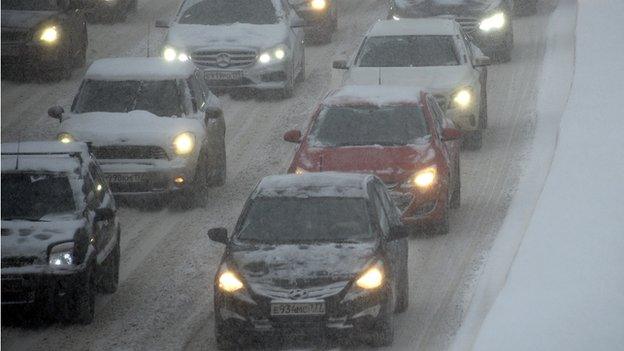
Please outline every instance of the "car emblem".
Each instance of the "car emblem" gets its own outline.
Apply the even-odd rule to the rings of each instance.
[[[226,68],[230,66],[231,62],[231,58],[229,54],[225,53],[219,53],[216,58],[216,65],[222,68]]]
[[[299,299],[304,298],[308,296],[308,292],[306,290],[298,289],[294,289],[289,292],[289,297],[293,299]]]

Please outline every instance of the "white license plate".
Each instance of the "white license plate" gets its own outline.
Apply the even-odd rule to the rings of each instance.
[[[238,81],[242,80],[243,76],[242,71],[205,71],[204,74],[205,79],[209,81]]]
[[[140,174],[106,174],[105,176],[109,184],[110,183],[139,183],[143,181],[143,176]]]
[[[325,302],[310,302],[308,303],[271,303],[271,316],[287,316],[310,315],[325,315]]]

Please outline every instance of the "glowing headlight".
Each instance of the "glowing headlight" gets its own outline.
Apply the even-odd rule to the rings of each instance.
[[[280,46],[262,53],[260,55],[258,58],[258,62],[265,64],[269,63],[274,60],[279,61],[280,61],[284,60],[287,54],[287,49],[285,46],[281,45]]]
[[[400,18],[398,15],[394,15],[393,14],[392,19],[397,21],[401,19]]]
[[[167,61],[173,61],[177,59],[178,60],[182,62],[187,62],[190,58],[187,54],[183,52],[179,52],[175,49],[171,47],[166,47],[163,51],[163,58]]]
[[[237,278],[235,274],[229,271],[225,271],[219,276],[218,281],[218,285],[221,290],[225,291],[230,293],[238,291],[244,287],[243,283]]]
[[[258,59],[259,62],[265,64],[270,62],[271,61],[271,57],[269,53],[264,53],[260,55]]]
[[[57,41],[59,36],[58,30],[57,30],[56,26],[53,26],[46,28],[42,31],[39,39],[44,42],[49,43],[53,43]]]
[[[453,96],[453,102],[457,105],[462,108],[465,108],[469,106],[472,102],[472,94],[470,90],[466,89],[463,89],[459,91]]]
[[[67,144],[72,142],[76,140],[75,139],[71,134],[67,133],[61,133],[57,136],[57,140],[64,144]]]
[[[492,30],[500,30],[505,26],[506,22],[506,18],[504,12],[499,12],[481,21],[479,27],[483,31],[488,32]]]
[[[368,270],[357,279],[356,284],[357,286],[363,289],[371,290],[380,287],[383,283],[383,274],[380,267],[377,265]]]
[[[175,153],[179,155],[185,155],[190,153],[194,150],[195,142],[195,137],[191,132],[186,132],[178,135],[174,138],[173,145]]]
[[[326,0],[312,0],[310,3],[311,8],[315,10],[321,10],[325,9],[327,5]]]
[[[279,60],[283,60],[286,55],[286,53],[284,49],[282,48],[277,48],[274,52],[274,54],[275,58]]]
[[[50,252],[49,259],[49,264],[50,266],[59,268],[72,266],[74,263],[74,259],[73,254],[74,244],[70,242],[57,245],[52,248]]]
[[[413,180],[413,184],[418,187],[423,188],[427,188],[431,186],[435,183],[437,175],[437,171],[435,167],[429,167],[420,171],[414,176]]]
[[[301,175],[307,173],[307,171],[299,167],[298,166],[295,170],[295,174],[297,175]]]

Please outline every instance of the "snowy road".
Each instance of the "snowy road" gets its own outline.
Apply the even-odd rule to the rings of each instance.
[[[331,60],[350,53],[363,33],[374,20],[385,17],[382,0],[343,0],[340,5],[341,16],[339,32],[331,45],[307,48],[307,80],[296,89],[294,98],[284,101],[233,100],[223,97],[227,125],[228,181],[225,187],[211,190],[207,207],[188,211],[172,209],[150,210],[123,207],[121,214],[123,232],[121,285],[118,292],[110,296],[98,296],[95,322],[89,326],[75,326],[48,324],[34,328],[2,327],[2,348],[8,350],[109,350],[214,349],[212,309],[212,279],[223,247],[209,241],[205,233],[209,227],[225,225],[231,228],[250,190],[261,176],[285,172],[294,148],[281,140],[282,132],[295,127],[303,127],[315,103],[339,77],[332,75]],[[413,237],[410,242],[410,309],[395,319],[397,329],[394,350],[443,350],[448,347],[470,299],[473,281],[504,217],[518,179],[534,131],[536,82],[544,51],[544,27],[556,0],[541,1],[540,15],[515,21],[516,47],[512,63],[491,67],[489,75],[489,128],[482,151],[463,153],[462,170],[463,195],[462,208],[451,214],[451,234],[439,237]],[[46,116],[45,111],[54,104],[68,105],[78,86],[82,71],[76,71],[72,80],[59,83],[32,83],[2,81],[2,141],[16,140],[21,133],[22,140],[54,137],[57,125]],[[90,26],[89,60],[112,56],[140,55],[145,53],[148,26],[156,19],[165,18],[175,10],[176,4],[168,0],[141,1],[139,11],[124,24]],[[152,29],[151,44],[153,50],[163,34]]]

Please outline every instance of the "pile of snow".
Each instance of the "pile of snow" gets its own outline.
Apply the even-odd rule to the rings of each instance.
[[[261,180],[256,190],[252,196],[255,197],[358,197],[367,198],[366,183],[371,176],[360,174],[332,172],[320,172],[318,173],[307,173],[300,175],[294,175],[296,174],[268,176]]]
[[[522,242],[508,274],[506,283],[486,317],[474,345],[474,350],[618,350],[624,346],[624,185],[621,178],[624,173],[624,121],[622,114],[624,63],[620,56],[624,51],[624,23],[620,20],[624,14],[624,3],[620,0],[578,1],[576,57],[573,87],[561,121],[558,143],[549,173]]]
[[[155,81],[179,79],[186,79],[193,74],[195,68],[193,64],[189,62],[172,61],[170,62],[162,58],[153,57],[149,58],[145,57],[129,57],[125,58],[109,58],[97,60],[90,66],[85,75],[85,79],[113,81],[136,80],[140,80],[144,81],[149,80]]]
[[[345,105],[365,105],[384,106],[400,104],[419,104],[421,91],[426,90],[414,87],[402,86],[359,85],[349,85],[341,88],[330,94],[323,103],[328,106],[332,105],[336,106]]]

